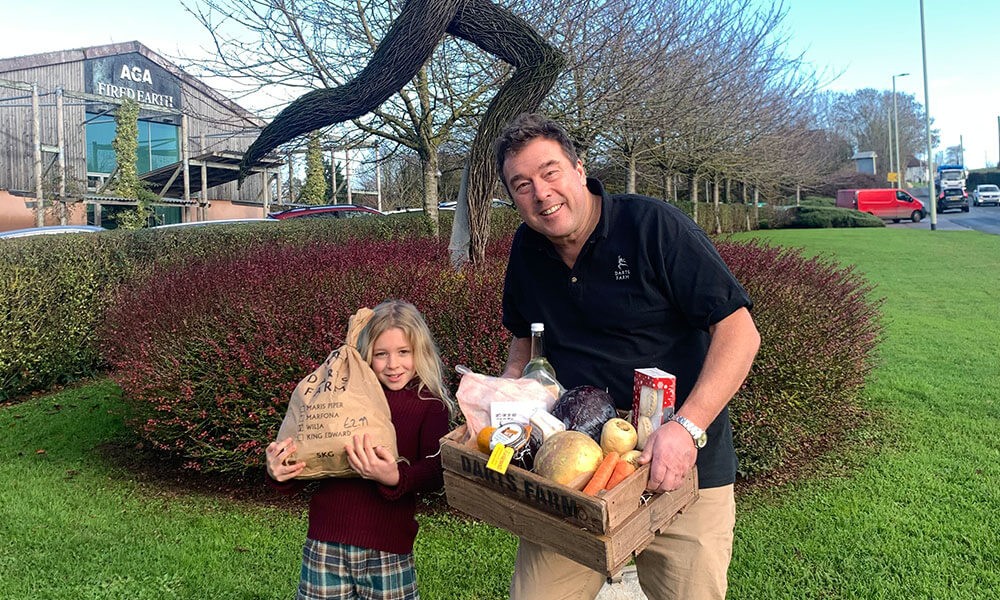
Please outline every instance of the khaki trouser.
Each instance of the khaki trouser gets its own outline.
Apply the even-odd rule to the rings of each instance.
[[[657,535],[648,547],[635,558],[636,568],[641,588],[649,600],[721,600],[726,596],[728,567],[731,558],[735,512],[734,487],[730,485],[699,490],[700,498],[674,521],[665,531]],[[520,539],[510,591],[511,600],[594,600],[605,580],[605,576],[531,542]]]

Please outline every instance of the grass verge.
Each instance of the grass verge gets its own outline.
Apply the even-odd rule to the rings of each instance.
[[[1000,560],[1000,426],[1000,379],[994,349],[1000,346],[1000,332],[995,295],[1000,274],[1000,238],[977,233],[879,229],[867,230],[776,231],[756,235],[777,244],[802,247],[807,254],[824,254],[854,265],[878,286],[875,293],[885,298],[886,339],[882,348],[883,363],[865,390],[864,406],[879,417],[853,433],[851,444],[815,464],[816,476],[773,490],[752,492],[739,498],[734,558],[730,572],[732,598],[983,598],[1000,596],[1000,579],[994,567]]]

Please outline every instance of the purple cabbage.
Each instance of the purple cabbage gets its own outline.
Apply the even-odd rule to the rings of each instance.
[[[579,431],[586,434],[599,443],[603,426],[608,420],[617,416],[615,404],[609,393],[594,386],[585,385],[573,388],[567,391],[558,399],[551,412],[565,424],[567,429]]]

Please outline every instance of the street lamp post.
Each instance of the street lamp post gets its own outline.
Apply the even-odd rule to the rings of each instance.
[[[888,144],[889,156],[888,167],[891,171],[895,171],[895,164],[893,156],[893,140],[892,142],[894,127],[893,122],[894,118],[891,108],[888,112],[888,133],[889,137]]]
[[[896,174],[896,189],[900,188],[902,179],[900,171],[902,167],[902,163],[899,144],[899,128],[897,107],[896,78],[901,77],[908,76],[910,73],[900,73],[892,76],[893,88],[893,119],[895,123],[895,148],[896,166],[895,170]]]
[[[927,61],[924,12],[924,1],[920,0],[922,57],[923,67],[924,90],[925,128],[927,148],[927,165],[929,198],[931,210],[931,221],[930,226],[931,230],[936,230],[937,219],[936,200],[936,192],[933,179],[932,154],[932,145],[930,129],[930,117],[927,68]]]

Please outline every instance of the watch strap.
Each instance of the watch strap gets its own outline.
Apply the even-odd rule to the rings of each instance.
[[[672,420],[676,422],[686,429],[691,436],[696,448],[703,448],[707,442],[707,433],[688,419],[679,415],[673,415]]]

